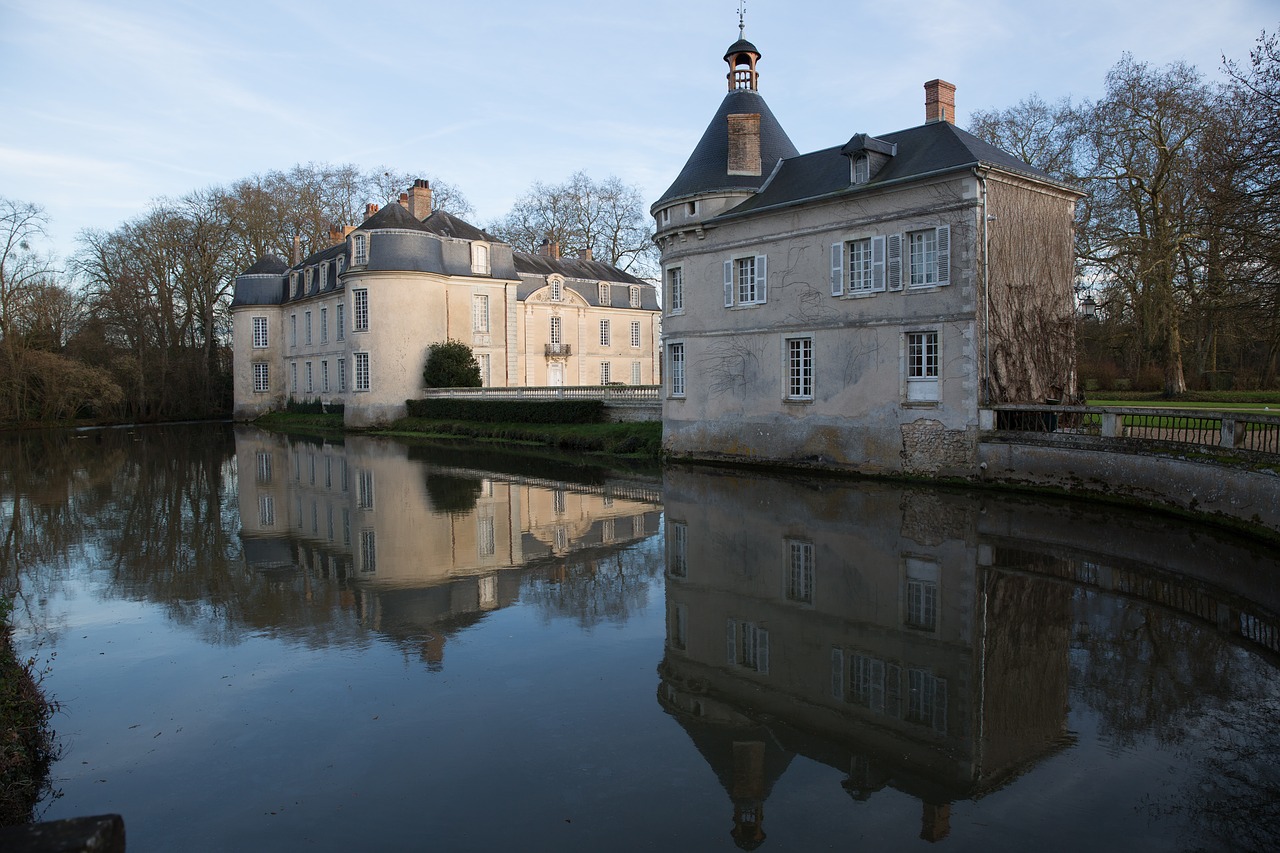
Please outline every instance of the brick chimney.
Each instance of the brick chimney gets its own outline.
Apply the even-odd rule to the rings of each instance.
[[[294,235],[292,249],[292,265],[297,265],[301,263],[303,257],[302,254],[302,245],[300,235]]]
[[[588,247],[581,250],[579,256],[581,260],[589,261],[593,261],[593,252],[592,248]]]
[[[409,194],[406,192],[401,192],[399,196],[399,204],[407,210],[409,207]]]
[[[366,220],[377,213],[379,209],[379,205],[374,203],[369,203],[366,205],[365,218]]]
[[[539,248],[539,255],[555,260],[560,260],[560,246],[558,242],[548,240],[550,239],[545,237]]]
[[[728,148],[727,171],[729,175],[741,175],[758,176],[762,174],[761,157],[760,114],[731,114],[727,116]]]
[[[343,229],[335,225],[331,224],[329,227],[328,240],[330,246],[339,244],[344,241],[345,237]]]
[[[417,179],[409,190],[408,211],[419,220],[423,220],[432,213],[433,193],[428,181],[423,179]]]
[[[955,124],[955,85],[940,79],[935,79],[924,83],[925,95],[925,123],[932,123],[940,121],[945,121]]]

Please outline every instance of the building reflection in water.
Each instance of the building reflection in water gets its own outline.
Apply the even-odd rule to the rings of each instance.
[[[547,582],[569,586],[632,544],[659,533],[660,493],[656,486],[566,483],[533,476],[509,476],[447,464],[455,455],[441,454],[434,463],[411,457],[405,445],[376,438],[348,437],[341,443],[287,437],[247,427],[236,428],[242,549],[249,568],[300,586],[306,602],[353,613],[365,627],[415,646],[431,668],[441,667],[446,637],[491,611],[515,603],[533,569]],[[625,601],[604,605],[611,613],[625,607]]]
[[[1092,587],[1133,595],[1137,573],[1098,568],[1097,548],[1108,549],[1112,564],[1159,552],[1153,532],[1145,538],[1127,529],[1098,544],[1099,531],[1064,518],[1054,506],[863,483],[856,488],[676,468],[666,472],[667,637],[658,701],[682,726],[718,777],[732,804],[734,841],[746,850],[764,843],[765,805],[775,784],[798,754],[842,771],[847,795],[861,802],[890,787],[920,801],[921,838],[934,842],[948,836],[951,803],[985,796],[1074,741],[1067,727],[1073,633],[1099,601],[1076,590]],[[1214,624],[1252,625],[1250,618],[1198,591],[1199,601],[1184,614]],[[1147,585],[1179,600],[1176,580]],[[1253,647],[1248,632],[1236,630],[1232,642]],[[1188,548],[1188,571],[1197,560]],[[1181,583],[1202,590],[1195,578]]]

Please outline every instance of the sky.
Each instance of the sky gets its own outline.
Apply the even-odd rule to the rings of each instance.
[[[558,183],[579,169],[599,180],[615,175],[653,201],[672,183],[727,91],[724,50],[738,38],[738,0],[567,0],[460,2],[413,0],[343,3],[321,0],[0,0],[0,196],[41,205],[50,219],[45,250],[66,259],[83,229],[111,229],[145,213],[152,201],[307,162],[389,168],[449,182],[465,194],[481,227],[501,217],[534,182]],[[747,0],[745,36],[760,49],[760,91],[800,152],[841,144],[856,132],[886,133],[923,123],[923,82],[939,77],[957,85],[957,124],[966,127],[972,110],[1008,107],[1034,92],[1047,101],[1100,97],[1106,73],[1126,52],[1157,67],[1180,59],[1198,67],[1208,80],[1220,80],[1222,55],[1245,62],[1260,33],[1280,28],[1277,0],[1078,0],[1068,3],[1027,0],[916,0],[910,5],[856,0]]]

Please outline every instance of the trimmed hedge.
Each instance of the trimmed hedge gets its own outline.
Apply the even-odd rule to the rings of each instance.
[[[605,422],[605,406],[603,400],[565,400],[545,401],[430,398],[432,399],[406,400],[408,417],[438,420],[467,421],[481,423],[587,424]]]

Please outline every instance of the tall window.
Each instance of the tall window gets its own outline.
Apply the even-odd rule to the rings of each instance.
[[[253,363],[253,386],[255,392],[265,392],[269,391],[269,364],[260,362]]]
[[[313,367],[312,362],[309,361],[305,363],[305,389],[307,393],[311,393],[313,390]]]
[[[290,365],[291,369],[291,379],[290,392],[296,394],[298,387],[298,367],[296,362],[292,362]]]
[[[600,383],[603,385],[608,385],[611,381],[611,362],[605,361],[601,362],[600,373]]]
[[[553,278],[550,282],[550,295],[551,301],[557,302],[562,301],[563,293],[563,284],[561,280],[557,278]]]
[[[553,316],[550,318],[549,341],[552,347],[559,347],[562,343],[562,318],[558,316]]]
[[[598,287],[599,304],[603,306],[611,306],[611,286],[606,283],[600,283]]]
[[[345,340],[345,304],[340,303],[335,306],[336,339],[339,341]]]
[[[299,296],[300,286],[300,276],[297,272],[291,274],[290,280],[291,288],[291,296],[296,299]]]
[[[808,400],[813,398],[813,342],[811,337],[786,339],[787,365],[787,388],[786,395],[788,399]]]
[[[485,275],[490,274],[489,247],[483,244],[476,243],[472,245],[472,273]]]
[[[637,385],[641,384],[642,378],[642,369],[641,362],[637,361],[633,361],[631,365],[631,385]]]
[[[791,601],[813,604],[814,573],[814,545],[810,542],[798,540],[787,540],[788,552],[788,566],[786,598]]]
[[[320,341],[322,344],[327,343],[328,338],[327,311],[327,307],[321,307],[319,316],[320,328]]]
[[[362,234],[357,234],[353,236],[353,264],[358,265],[366,265],[368,262],[368,240],[366,235]]]
[[[938,331],[908,332],[906,349],[907,365],[907,400],[912,401],[936,401],[938,397],[939,363],[939,340]]]
[[[252,318],[252,346],[255,348],[264,348],[268,347],[268,321],[266,317],[260,317],[256,316]]]
[[[687,578],[688,569],[687,554],[687,524],[683,522],[669,521],[667,534],[668,556],[668,573],[673,577]]]
[[[487,334],[490,330],[489,300],[489,296],[485,294],[477,294],[473,296],[473,332]]]
[[[681,313],[684,309],[683,277],[682,268],[677,267],[667,270],[669,313]]]
[[[913,558],[905,558],[905,578],[903,620],[906,626],[928,632],[936,632],[938,625],[938,584],[940,573],[938,564],[928,560]]]
[[[492,384],[491,379],[491,354],[487,353],[481,353],[476,356],[480,368],[482,385],[489,388]]]
[[[329,364],[327,360],[321,360],[321,385],[322,391],[327,392],[330,390],[329,374]]]
[[[274,497],[271,495],[261,495],[259,498],[259,521],[261,527],[270,527],[275,525]]]
[[[930,727],[944,734],[947,730],[947,683],[945,679],[935,677],[931,672],[921,669],[908,669],[908,703],[906,719]]]
[[[907,235],[908,253],[909,285],[914,286],[940,285],[949,283],[949,225],[912,232]]]
[[[272,482],[273,470],[273,459],[272,452],[258,452],[256,456],[257,466],[257,482],[260,484],[267,484]]]
[[[737,259],[735,263],[735,268],[737,288],[737,303],[753,303],[757,301],[757,290],[755,257]]]
[[[603,319],[599,321],[599,329],[600,347],[607,348],[611,346],[611,324],[609,319]]]
[[[496,541],[495,518],[491,515],[479,515],[477,519],[477,548],[478,556],[485,557],[496,555]]]
[[[304,342],[307,346],[312,344],[312,311],[307,311],[304,315]]]
[[[728,662],[732,665],[737,665],[764,674],[768,674],[769,642],[768,631],[754,623],[729,620],[727,624],[727,640]]]
[[[368,289],[358,289],[353,291],[354,310],[353,317],[353,331],[367,331],[369,327]]]
[[[328,264],[327,263],[319,265],[319,288],[322,290],[327,288],[328,268]]]
[[[371,469],[358,469],[357,476],[357,508],[363,510],[372,510],[374,506],[374,475]]]
[[[373,529],[361,529],[360,536],[361,571],[365,573],[372,573],[376,571],[376,535]]]
[[[338,392],[345,392],[347,389],[347,380],[345,368],[345,359],[340,358],[337,362]]]
[[[631,308],[639,308],[641,303],[640,288],[634,285],[629,287],[629,303]]]
[[[863,184],[869,182],[869,159],[866,154],[856,155],[853,161],[853,184]]]
[[[767,256],[760,255],[724,261],[724,306],[761,304],[767,301]]]
[[[290,314],[290,345],[296,348],[298,341],[298,331],[297,314]]]
[[[668,347],[670,366],[670,394],[675,397],[684,397],[686,392],[685,373],[685,345],[681,343],[670,343]]]
[[[630,324],[630,345],[634,348],[639,348],[641,345],[641,327],[639,321],[632,321]]]
[[[354,391],[369,391],[371,386],[370,383],[370,375],[369,354],[365,352],[353,353],[354,376]]]
[[[869,238],[848,242],[849,276],[849,293],[856,293],[871,292],[874,288],[873,277],[872,240]]]

